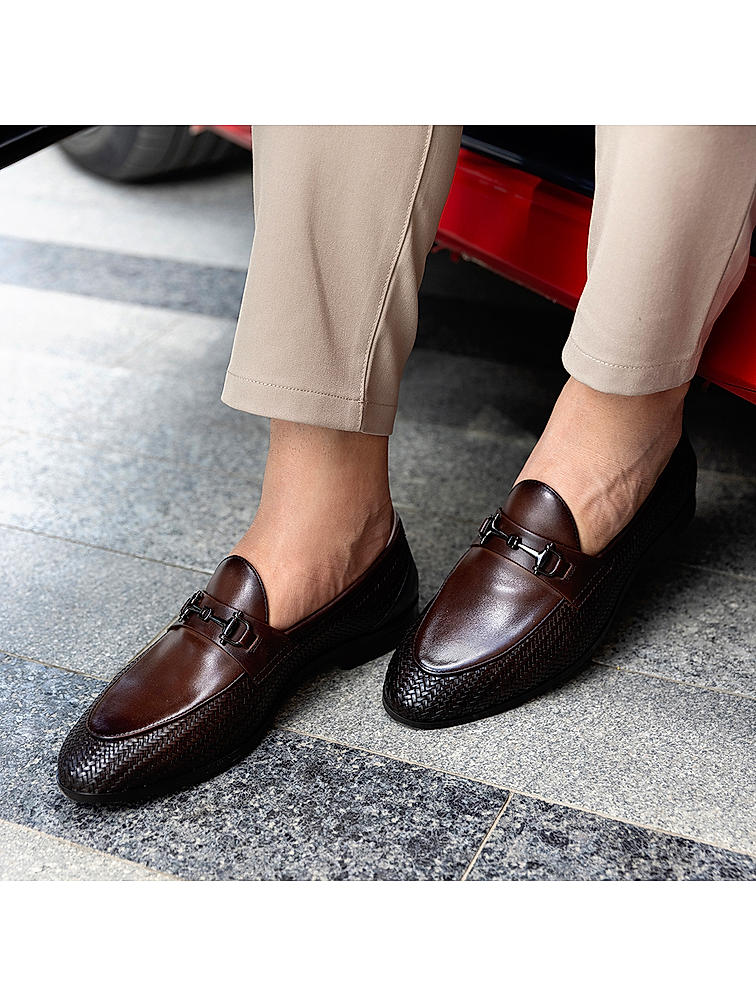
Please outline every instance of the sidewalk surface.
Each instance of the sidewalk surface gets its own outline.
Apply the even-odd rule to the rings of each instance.
[[[230,772],[189,791],[136,808],[75,807],[56,790],[54,768],[58,748],[72,722],[124,662],[170,621],[247,526],[259,495],[267,438],[267,421],[231,410],[219,401],[252,235],[250,177],[244,172],[169,184],[123,187],[87,176],[51,149],[0,173],[0,549],[4,595],[0,613],[0,878],[15,879],[754,879],[756,866],[753,736],[756,725],[756,469],[756,408],[715,389],[694,389],[688,422],[700,466],[698,517],[652,579],[634,589],[615,632],[588,670],[563,688],[500,717],[440,732],[414,732],[389,721],[379,702],[385,659],[353,671],[324,674],[294,696],[261,746]],[[423,289],[419,342],[408,367],[391,455],[392,489],[420,567],[423,604],[505,494],[538,434],[564,378],[558,356],[571,316],[476,267],[432,256]]]

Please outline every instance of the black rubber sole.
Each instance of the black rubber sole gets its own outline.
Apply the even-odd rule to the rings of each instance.
[[[419,615],[417,600],[398,618],[368,637],[363,637],[340,646],[304,668],[300,674],[290,680],[268,718],[252,732],[242,745],[218,759],[188,774],[160,781],[148,786],[118,793],[90,794],[69,790],[58,780],[58,787],[66,797],[78,804],[93,805],[139,804],[183,790],[217,776],[242,760],[258,745],[271,726],[280,707],[303,682],[327,670],[335,669],[350,670],[393,651]]]
[[[564,684],[578,675],[588,666],[592,657],[605,641],[613,628],[626,598],[636,579],[645,569],[651,558],[657,561],[674,548],[674,544],[661,549],[657,542],[673,532],[679,537],[693,520],[695,513],[695,498],[692,504],[686,506],[639,559],[635,570],[629,577],[616,603],[598,636],[584,655],[563,671],[540,682],[536,685],[492,707],[460,717],[439,721],[416,721],[405,717],[393,709],[387,701],[385,691],[382,698],[385,711],[396,722],[416,730],[433,730],[459,726],[508,712]]]

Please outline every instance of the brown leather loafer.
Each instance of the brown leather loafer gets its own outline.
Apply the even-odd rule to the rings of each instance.
[[[388,544],[366,572],[336,599],[284,632],[268,625],[266,592],[258,573],[244,558],[231,555],[221,562],[204,591],[199,591],[185,603],[175,623],[154,643],[124,668],[73,728],[62,747],[58,763],[58,784],[67,796],[82,803],[112,803],[145,799],[209,778],[241,759],[258,741],[283,699],[305,676],[327,667],[351,668],[392,650],[417,616],[417,572],[401,523],[396,517]]]
[[[695,507],[696,459],[687,437],[683,437],[647,499],[627,526],[596,557],[581,553],[577,526],[565,502],[548,485],[532,480],[519,483],[511,491],[504,507],[482,524],[478,540],[458,562],[414,628],[410,630],[390,662],[384,688],[384,707],[393,718],[415,728],[449,727],[507,710],[580,672],[609,631],[632,578],[646,559],[658,562],[659,554],[693,518]]]

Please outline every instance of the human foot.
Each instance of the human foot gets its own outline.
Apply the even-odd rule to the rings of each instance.
[[[336,597],[367,569],[388,542],[393,522],[393,508],[389,494],[387,438],[272,420],[270,446],[260,504],[253,522],[232,551],[249,561],[260,574],[267,588],[270,625],[278,629],[288,628]]]
[[[571,377],[564,386],[545,429],[515,482],[538,480],[555,490],[567,504],[577,524],[582,552],[596,555],[625,527],[646,499],[680,439],[684,397],[689,384],[663,392],[641,396],[623,396],[598,392]]]

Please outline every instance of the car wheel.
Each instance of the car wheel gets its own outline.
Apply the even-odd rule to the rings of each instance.
[[[61,145],[68,157],[85,169],[103,177],[124,182],[141,181],[202,167],[227,163],[242,163],[250,157],[246,151],[209,131],[193,135],[189,126],[173,125],[145,125],[123,126],[102,125],[88,128],[62,141]]]

